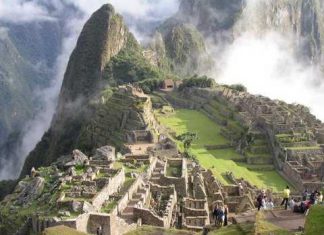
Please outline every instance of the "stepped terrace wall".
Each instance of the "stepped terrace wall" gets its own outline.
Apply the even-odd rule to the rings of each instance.
[[[158,216],[155,212],[148,208],[144,208],[143,205],[139,205],[135,206],[134,211],[134,216],[135,220],[141,219],[142,223],[148,225],[157,226],[159,227],[170,228],[173,213],[172,212],[174,209],[176,205],[177,201],[177,194],[175,188],[172,186],[167,186],[165,187],[153,184],[151,184],[151,192],[160,192],[169,195],[169,199],[167,203],[167,206],[164,212],[162,217]]]
[[[96,208],[100,208],[104,202],[108,199],[109,195],[111,195],[119,190],[125,181],[125,172],[123,167],[115,176],[108,179],[108,182],[104,188],[96,195],[92,201],[92,203]]]

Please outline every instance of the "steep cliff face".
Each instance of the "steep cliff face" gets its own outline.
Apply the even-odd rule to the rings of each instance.
[[[112,57],[118,54],[125,44],[129,35],[128,29],[124,24],[121,16],[116,13],[111,5],[105,5],[94,13],[85,25],[78,40],[76,47],[70,58],[63,82],[59,100],[59,109],[60,111],[66,107],[66,103],[75,101],[79,98],[86,98],[92,95],[94,90],[98,88],[102,79],[102,73],[105,66]]]
[[[112,6],[108,4],[102,7],[92,15],[85,25],[78,40],[76,47],[71,55],[65,75],[59,98],[58,107],[49,131],[45,133],[41,141],[30,154],[25,163],[22,173],[24,175],[34,166],[46,165],[52,162],[63,154],[67,153],[77,146],[85,145],[82,139],[84,139],[84,132],[90,124],[92,120],[96,118],[98,112],[104,104],[99,102],[103,97],[102,92],[110,81],[104,69],[114,60],[111,60],[127,48],[130,42],[137,44],[133,37],[124,24],[121,16],[116,14]],[[105,126],[107,133],[115,128],[116,117],[111,109],[113,118],[112,124]],[[92,150],[87,148],[86,150]]]
[[[55,79],[57,57],[60,54],[64,35],[64,29],[65,19],[56,15],[57,20],[34,21],[23,23],[12,21],[7,21],[2,16],[0,22],[0,122],[0,179],[10,177],[14,177],[18,173],[14,171],[20,168],[20,164],[16,163],[27,153],[21,154],[22,148],[22,143],[28,123],[32,120],[44,109],[45,103],[40,94],[42,90],[50,86],[51,82]],[[14,164],[17,167],[8,167],[8,161]],[[75,10],[66,9],[66,12],[71,13]]]
[[[20,132],[27,120],[33,117],[34,113],[41,104],[41,101],[37,99],[33,92],[34,89],[42,89],[49,81],[49,69],[35,65],[36,61],[41,62],[40,58],[35,56],[33,62],[27,54],[23,56],[21,50],[17,48],[17,45],[13,39],[13,37],[8,28],[2,27],[0,25],[0,56],[0,82],[0,108],[1,112],[0,119],[0,159],[7,157],[10,154],[4,146],[8,147],[16,144],[17,139],[19,139]]]
[[[243,9],[245,5],[245,0],[188,0],[190,1],[183,0],[180,5],[178,15],[177,13],[176,18],[184,22],[189,22],[197,27],[198,30],[206,37],[211,37],[215,39],[215,40],[219,40],[223,37],[227,38],[228,34],[228,30],[232,28],[240,16]]]
[[[167,68],[174,73],[184,77],[194,73],[198,73],[203,70],[202,67],[208,64],[210,59],[207,52],[204,39],[201,33],[197,30],[195,26],[189,23],[186,23],[176,18],[172,17],[162,24],[158,29],[158,31],[153,39],[151,47],[157,56],[157,64],[161,67]]]
[[[235,27],[234,30],[236,35],[238,35],[248,31],[261,35],[270,31],[279,33],[289,40],[294,47],[298,56],[303,57],[307,61],[313,63],[319,62],[322,63],[322,52],[324,44],[323,38],[324,32],[324,20],[323,16],[324,8],[324,4],[322,1],[314,0],[296,0],[294,1],[278,0],[272,1],[251,1],[244,10],[242,17]]]

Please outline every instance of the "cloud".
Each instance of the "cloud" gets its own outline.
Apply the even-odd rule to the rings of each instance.
[[[54,18],[50,16],[48,11],[47,10],[47,9],[33,1],[15,0],[2,0],[0,6],[0,20],[5,22],[16,23],[23,23],[35,21],[54,20]]]
[[[321,80],[321,72],[317,66],[306,66],[298,62],[295,58],[290,46],[290,42],[288,42],[280,35],[274,32],[269,32],[263,36],[259,37],[247,33],[236,39],[232,45],[228,49],[223,56],[222,68],[218,76],[219,82],[232,84],[239,83],[244,84],[251,93],[264,95],[273,99],[280,99],[290,103],[300,103],[310,108],[312,113],[316,115],[320,119],[324,120],[324,111],[322,107],[324,98],[324,84]]]
[[[297,35],[293,33],[291,25],[285,25],[288,21],[284,20],[289,16],[285,9],[278,9],[278,15],[272,15],[273,19],[277,17],[282,21],[276,21],[276,26],[269,24],[269,14],[276,14],[267,11],[267,6],[258,4],[272,4],[264,1],[250,0],[241,18],[234,27],[234,41],[228,45],[212,45],[210,48],[215,61],[218,61],[216,68],[210,75],[216,78],[218,82],[228,84],[235,84],[239,83],[245,85],[250,93],[263,95],[273,99],[279,99],[289,103],[298,103],[309,107],[312,113],[324,122],[324,111],[323,107],[324,93],[324,85],[323,74],[318,64],[305,64],[301,59],[297,57],[296,48],[297,43],[301,38]]]

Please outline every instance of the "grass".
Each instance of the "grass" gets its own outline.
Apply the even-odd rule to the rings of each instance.
[[[306,216],[305,230],[305,234],[324,234],[324,205],[319,205],[311,207],[310,211],[307,217]]]
[[[126,177],[125,181],[123,185],[120,190],[119,194],[122,195],[124,195],[131,186],[135,181],[136,179]]]
[[[115,200],[111,200],[113,201],[109,201],[109,203],[103,207],[101,208],[101,212],[105,213],[109,213],[117,206],[118,202]]]
[[[142,226],[140,228],[130,232],[129,232],[124,235],[143,235],[141,234],[150,235],[195,235],[198,234],[190,231],[171,229],[166,229],[157,227],[149,226]]]
[[[182,173],[182,169],[181,166],[172,166],[168,165],[166,171],[167,169],[167,176],[176,177],[181,177]]]
[[[207,234],[212,235],[242,235],[253,234],[254,228],[254,224],[250,223],[245,223],[243,224],[235,224],[227,226],[217,230],[212,231],[209,233]]]
[[[57,234],[64,235],[86,235],[86,233],[80,232],[74,229],[64,226],[58,226],[54,227],[48,228],[41,234],[46,235],[59,235]]]
[[[293,234],[283,229],[269,222],[267,222],[264,218],[264,216],[260,211],[256,216],[255,230],[255,234],[262,235],[274,234],[277,235],[288,235]]]
[[[200,235],[203,233],[197,233],[190,231],[185,230],[169,229],[165,229],[156,227],[148,226],[143,226],[138,229],[127,233],[126,235],[143,235],[141,234],[150,235]],[[215,230],[208,233],[210,235],[242,235],[253,234],[254,226],[254,224],[248,223],[244,224],[236,225],[232,225]]]
[[[204,146],[208,145],[223,144],[227,144],[228,140],[220,134],[221,126],[212,121],[206,116],[200,112],[193,110],[180,109],[175,111],[175,113],[171,115],[166,115],[158,114],[157,117],[161,123],[175,131],[177,135],[190,131],[198,134],[198,139],[192,144],[191,151],[197,158],[203,167],[211,170],[214,174],[222,183],[227,184],[229,183],[224,175],[225,172],[232,171],[236,177],[242,177],[259,188],[270,188],[276,192],[281,191],[288,183],[275,171],[264,171],[250,170],[248,169],[249,165],[232,161],[236,159],[242,159],[243,157],[237,153],[233,148],[214,150],[207,150]]]
[[[301,150],[319,150],[322,148],[319,146],[302,146],[300,147],[287,147],[288,150],[298,150],[296,151]]]

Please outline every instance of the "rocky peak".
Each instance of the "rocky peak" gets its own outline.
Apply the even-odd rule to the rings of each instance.
[[[101,81],[103,69],[113,56],[117,55],[124,46],[129,35],[129,31],[125,25],[121,16],[115,13],[114,8],[109,4],[104,5],[92,15],[85,25],[78,40],[76,47],[71,55],[65,75],[60,96],[59,105],[59,109],[61,110],[67,102],[73,102],[82,97],[90,97],[97,88]]]

